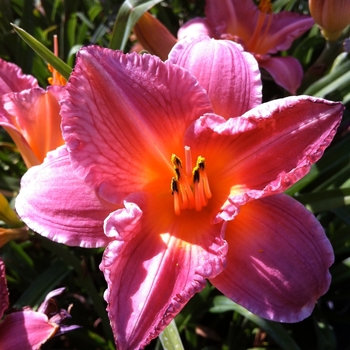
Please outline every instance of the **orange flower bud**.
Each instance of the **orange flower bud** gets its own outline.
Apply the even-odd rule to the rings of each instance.
[[[337,40],[341,36],[342,32],[350,23],[350,0],[309,0],[309,4],[310,12],[315,22],[320,26],[322,35],[327,39],[325,40],[333,41]]]
[[[134,28],[134,32],[141,46],[152,54],[156,55],[162,59],[162,60],[166,60],[171,49],[176,44],[177,40],[163,24],[153,16],[147,12],[139,19]]]

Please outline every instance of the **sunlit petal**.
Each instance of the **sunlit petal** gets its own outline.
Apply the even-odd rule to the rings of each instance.
[[[103,221],[116,207],[102,200],[82,181],[76,177],[70,163],[70,158],[64,146],[50,153],[43,164],[32,168],[23,176],[20,193],[16,200],[16,211],[32,230],[56,242],[87,247],[93,247],[106,246],[109,240],[103,233]]]
[[[0,95],[12,92],[19,92],[23,90],[38,87],[38,83],[36,79],[32,76],[23,74],[21,68],[16,65],[12,63],[7,62],[1,59],[0,60]]]
[[[225,270],[211,282],[228,297],[256,314],[266,318],[281,322],[297,322],[309,316],[313,309],[317,299],[327,291],[330,283],[330,276],[328,269],[333,262],[333,253],[330,243],[325,235],[322,227],[315,217],[300,204],[293,199],[285,195],[276,195],[251,202],[241,208],[240,214],[228,224],[225,237],[229,246],[227,266]]]
[[[64,137],[70,151],[73,167],[77,170],[77,174],[94,188],[102,198],[119,204],[120,198],[133,191],[145,190],[147,186],[158,181],[160,173],[169,176],[165,185],[167,189],[174,172],[170,162],[171,155],[183,149],[182,136],[190,123],[204,113],[212,110],[208,97],[190,73],[177,66],[166,63],[154,56],[133,54],[124,55],[120,52],[91,46],[83,49],[79,53],[76,67],[67,86],[69,95],[62,105],[62,121]]]
[[[158,335],[194,294],[202,289],[205,285],[205,278],[216,275],[221,272],[224,266],[226,250],[226,244],[221,237],[222,225],[210,225],[203,214],[197,213],[181,216],[176,219],[167,211],[163,217],[154,203],[142,201],[143,212],[137,204],[125,202],[125,209],[119,210],[111,214],[107,220],[105,228],[107,234],[117,239],[106,248],[101,267],[108,284],[108,288],[105,297],[109,305],[108,310],[119,350],[132,349],[137,349],[147,344],[150,340]]]
[[[227,118],[239,116],[261,103],[262,91],[259,68],[257,62],[251,54],[244,52],[241,46],[231,41],[215,40],[208,37],[200,37],[198,38],[187,38],[180,41],[172,50],[169,56],[169,60],[173,63],[177,64],[191,72],[197,79],[200,84],[207,92],[214,109],[215,113]]]
[[[1,97],[0,104],[0,125],[5,128],[13,139],[22,155],[28,167],[42,163],[48,151],[52,150],[63,144],[60,126],[61,118],[59,114],[60,108],[58,102],[61,97],[63,92],[63,87],[55,86],[44,90],[40,88],[35,88],[17,93],[10,93]]]

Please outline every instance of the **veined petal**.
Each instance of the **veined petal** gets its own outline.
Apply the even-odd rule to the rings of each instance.
[[[12,92],[19,92],[23,90],[38,87],[38,83],[36,79],[32,76],[23,74],[21,68],[16,65],[12,63],[7,62],[1,59],[0,60],[0,95]]]
[[[55,334],[58,330],[59,326],[49,321],[46,315],[29,310],[12,313],[6,316],[5,320],[0,323],[0,332],[1,350],[27,349],[31,349],[35,350],[40,348],[40,346]]]
[[[106,250],[100,267],[104,274],[108,284],[108,289],[105,294],[105,298],[108,303],[108,310],[118,349],[121,350],[142,348],[160,333],[182,308],[193,295],[205,286],[205,278],[219,274],[225,266],[226,243],[222,238],[223,224],[211,225],[205,214],[191,211],[184,212],[178,217],[172,212],[159,210],[164,203],[160,200],[156,205],[151,197],[146,204],[142,200],[142,211],[136,203],[125,202],[125,208],[112,213],[106,221],[105,229],[108,236],[115,237],[115,241],[109,244]]]
[[[276,83],[281,86],[292,94],[295,95],[298,89],[301,84],[303,76],[303,70],[301,65],[298,60],[293,57],[287,56],[289,57],[270,57],[264,60],[259,60],[259,65],[268,71]]]
[[[307,96],[299,96],[286,98],[265,103],[249,111],[241,117],[232,118],[227,121],[216,115],[207,115],[196,121],[188,131],[185,138],[185,143],[195,152],[200,152],[206,159],[208,177],[213,195],[210,202],[215,208],[217,199],[223,205],[225,198],[229,198],[228,207],[231,213],[226,219],[232,219],[235,214],[232,206],[241,205],[250,200],[284,191],[307,173],[313,163],[319,159],[333,138],[341,118],[344,107],[339,103],[324,100]]]
[[[0,319],[2,318],[4,311],[8,308],[9,304],[9,300],[8,293],[6,277],[5,270],[5,265],[1,258],[0,260]]]
[[[150,184],[155,183],[159,186],[159,177],[167,180],[160,185],[169,188],[169,180],[173,175],[173,168],[169,160],[172,154],[183,150],[182,137],[188,125],[199,116],[212,109],[207,95],[190,73],[183,69],[168,62],[164,63],[155,56],[131,54],[125,55],[121,52],[90,45],[79,52],[76,65],[67,87],[68,93],[62,107],[62,120],[63,132],[71,157],[73,166],[80,177],[95,189],[102,198],[118,204],[127,193],[143,190]],[[169,177],[163,175],[169,173]]]
[[[206,18],[195,18],[185,23],[180,27],[178,32],[177,35],[178,39],[182,39],[186,37],[195,37],[203,35],[206,35],[210,37],[214,37],[214,34],[210,27],[208,22]]]
[[[227,266],[222,273],[209,281],[232,300],[248,309],[259,316],[279,322],[295,322],[300,321],[310,315],[318,298],[324,294],[328,289],[331,277],[328,270],[333,261],[333,253],[331,245],[317,219],[298,202],[284,194],[280,194],[253,201],[243,206],[238,216],[232,221],[228,223],[225,237],[229,245]]]
[[[63,140],[60,127],[61,118],[59,114],[60,108],[58,102],[63,92],[63,88],[58,86],[51,87],[46,90],[39,88],[35,88],[17,93],[10,93],[1,97],[0,102],[0,124],[7,130],[19,149],[28,167],[40,164],[44,159],[48,151],[52,150],[63,144]]]
[[[22,179],[20,192],[16,200],[16,209],[19,215],[32,230],[56,242],[85,247],[97,247],[106,246],[109,240],[103,233],[103,220],[118,207],[105,202],[97,197],[95,192],[91,189],[81,180],[76,177],[72,168],[66,148],[62,146],[49,154],[42,165],[29,169]]]
[[[195,76],[199,83],[207,92],[215,113],[222,116],[226,119],[233,117],[239,116],[257,105],[261,104],[262,96],[262,87],[259,68],[256,60],[250,53],[244,52],[241,46],[231,41],[210,39],[207,35],[195,38],[186,38],[177,43],[169,54],[169,61],[178,65],[188,70]]]

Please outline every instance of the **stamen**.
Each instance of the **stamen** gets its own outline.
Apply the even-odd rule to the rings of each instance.
[[[257,21],[255,29],[249,41],[246,45],[249,51],[258,54],[264,54],[264,52],[258,52],[257,45],[258,47],[258,42],[263,42],[266,35],[270,27],[272,19],[272,5],[270,0],[260,0],[258,7],[260,11]],[[265,20],[268,16],[267,21]]]
[[[205,168],[205,158],[200,155],[197,159],[196,165],[191,172],[190,170],[192,166],[191,161],[191,152],[190,147],[185,146],[185,163],[186,167],[185,172],[182,166],[182,162],[180,158],[174,154],[170,157],[174,168],[175,176],[172,180],[171,185],[172,193],[174,197],[174,206],[175,214],[179,215],[181,210],[195,208],[196,211],[199,211],[208,204],[207,199],[211,198],[212,195],[210,190],[209,183]]]
[[[180,203],[179,192],[178,183],[176,179],[174,178],[172,178],[171,186],[172,194],[174,197],[174,210],[176,215],[180,215]]]
[[[259,3],[258,7],[261,12],[266,13],[272,13],[272,7],[271,0],[260,0]]]
[[[203,184],[205,195],[207,198],[211,198],[212,195],[211,192],[209,185],[208,178],[205,169],[205,158],[203,157],[198,157],[197,161],[197,165],[199,168],[201,172],[202,173],[200,173]]]

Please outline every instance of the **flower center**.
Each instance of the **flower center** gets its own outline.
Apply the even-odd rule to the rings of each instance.
[[[267,52],[260,52],[259,48],[259,44],[263,43],[268,32],[271,24],[272,18],[272,7],[271,0],[260,0],[258,5],[259,11],[255,29],[249,41],[246,45],[249,51],[256,54],[264,54]]]
[[[174,200],[174,210],[176,215],[180,215],[181,210],[195,208],[196,211],[199,211],[208,204],[208,199],[212,196],[209,185],[206,169],[205,158],[201,156],[198,156],[196,164],[192,169],[191,147],[185,146],[185,167],[184,169],[180,158],[174,154],[172,154],[171,160],[175,173],[175,177],[172,178],[171,183],[171,189]]]

